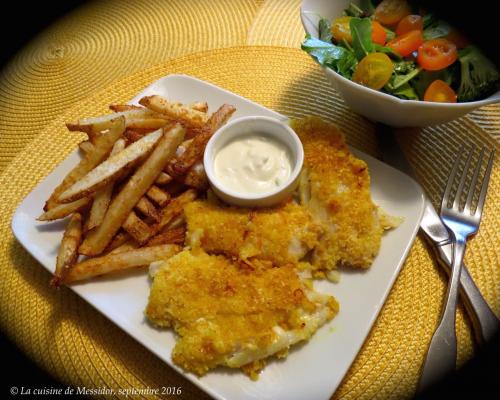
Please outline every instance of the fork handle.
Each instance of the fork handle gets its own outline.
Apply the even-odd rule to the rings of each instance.
[[[473,280],[465,264],[462,262],[462,269],[460,277],[460,296],[466,308],[467,313],[472,323],[475,337],[478,343],[483,345],[490,341],[500,329],[500,321],[496,316],[487,303]],[[450,268],[452,256],[452,244],[440,246],[432,246],[436,249],[438,256],[438,261],[448,274],[450,273]]]
[[[456,326],[455,328],[458,292],[460,281],[461,266],[466,246],[464,238],[457,237],[454,245],[453,260],[447,292],[445,298],[446,300],[444,309],[442,313],[440,322],[432,338],[423,367],[417,391],[421,392],[427,389],[433,384],[437,382],[454,371],[456,367],[457,344],[456,341]]]

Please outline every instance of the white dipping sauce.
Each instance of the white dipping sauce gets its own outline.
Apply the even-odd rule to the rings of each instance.
[[[247,195],[267,193],[285,184],[292,172],[292,159],[290,151],[286,145],[278,140],[256,133],[252,133],[235,138],[224,145],[216,154],[214,160],[214,172],[221,185],[228,189]]]

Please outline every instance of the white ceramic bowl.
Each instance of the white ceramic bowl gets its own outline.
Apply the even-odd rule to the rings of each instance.
[[[340,94],[348,106],[356,112],[372,120],[381,122],[396,127],[423,127],[447,122],[462,116],[475,109],[488,104],[500,102],[500,91],[483,100],[463,103],[440,103],[409,100],[404,100],[363,86],[343,77],[329,68],[322,67],[330,83]],[[357,1],[347,0],[303,0],[301,7],[301,18],[305,31],[314,37],[318,38],[318,23],[321,16],[330,20],[342,15],[343,10],[348,7],[350,2],[358,3]]]
[[[260,116],[251,116],[236,119],[219,129],[212,137],[207,144],[204,155],[204,167],[211,186],[217,196],[227,203],[245,207],[268,207],[281,202],[290,196],[297,186],[304,159],[304,154],[302,144],[295,132],[285,123],[275,118]],[[238,137],[250,133],[260,133],[265,136],[270,137],[283,143],[290,151],[292,166],[292,171],[287,181],[282,185],[271,191],[260,194],[243,194],[225,187],[221,184],[214,173],[214,159],[219,150],[229,142]]]

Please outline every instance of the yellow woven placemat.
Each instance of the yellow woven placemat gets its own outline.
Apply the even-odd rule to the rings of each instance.
[[[245,44],[254,45],[274,45],[298,48],[304,36],[299,14],[301,0],[213,0],[209,1],[161,0],[138,0],[131,2],[116,0],[108,0],[104,2],[91,2],[69,14],[45,31],[24,48],[0,74],[0,172],[37,133],[63,110],[112,82],[140,70],[176,57],[198,51]],[[500,106],[492,105],[469,114],[472,118],[494,137],[500,140]]]
[[[198,51],[245,44],[248,30],[263,0],[212,0],[208,1],[162,0],[108,0],[91,2],[69,14],[45,31],[24,48],[0,74],[0,172],[25,145],[47,124],[69,106],[116,80],[135,72],[175,57]]]
[[[204,398],[202,393],[67,289],[56,291],[48,288],[49,275],[15,240],[10,230],[11,215],[24,196],[67,155],[81,138],[65,131],[64,122],[81,116],[99,114],[112,102],[125,101],[154,80],[169,73],[183,73],[193,75],[221,86],[292,117],[315,113],[338,123],[346,132],[349,143],[375,156],[378,152],[372,124],[349,111],[328,84],[317,66],[301,50],[278,47],[237,47],[189,55],[143,71],[122,80],[79,103],[55,119],[11,162],[0,176],[0,228],[3,234],[0,238],[0,326],[28,355],[58,378],[69,384],[91,387],[136,388],[171,386],[183,386],[183,399]],[[413,394],[424,353],[437,322],[446,281],[444,274],[436,267],[421,239],[417,240],[370,335],[335,396],[339,398],[403,397]],[[455,151],[462,142],[493,146],[491,137],[469,119],[463,119],[454,123],[421,132],[409,133],[402,137],[402,143],[418,174],[420,180],[433,199],[438,198]],[[466,257],[471,272],[482,292],[496,312],[500,315],[500,294],[499,245],[498,226],[500,181],[498,160],[491,180],[490,192],[480,233],[471,241]],[[470,329],[460,308],[458,318],[459,363],[463,363],[473,354]]]

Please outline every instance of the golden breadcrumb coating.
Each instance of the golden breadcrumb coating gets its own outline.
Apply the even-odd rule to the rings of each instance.
[[[185,213],[188,230],[186,235],[188,244],[193,248],[200,247],[210,254],[223,254],[253,263],[254,260],[269,261],[274,265],[295,264],[318,243],[318,238],[321,233],[321,227],[313,221],[312,216],[306,208],[290,201],[284,204],[271,208],[254,210],[227,206],[207,201],[199,200],[186,206]]]
[[[379,251],[383,229],[379,220],[376,204],[372,202],[370,194],[370,178],[366,163],[354,157],[345,142],[343,134],[337,127],[316,117],[309,117],[304,119],[292,121],[291,125],[303,143],[305,156],[304,164],[306,184],[301,183],[301,190],[309,190],[307,194],[301,194],[301,198],[305,200],[316,220],[321,222],[325,231],[314,251],[312,259],[313,267],[321,271],[335,269],[339,265],[347,265],[360,268],[369,268]]]
[[[184,213],[187,224],[186,243],[194,248],[199,246],[209,253],[220,254],[225,254],[231,256],[237,256],[237,250],[243,246],[249,220],[249,210],[242,208],[226,206],[222,206],[214,202],[201,200],[197,200],[186,205],[184,209]]]
[[[290,266],[275,268],[251,269],[246,265],[233,262],[222,256],[208,255],[201,250],[195,251],[186,250],[167,260],[155,273],[146,311],[147,318],[160,327],[173,327],[179,336],[172,354],[173,361],[182,368],[200,375],[219,365],[242,369],[255,379],[257,371],[264,366],[264,359],[272,355],[285,357],[290,346],[303,340],[308,340],[317,329],[335,316],[338,311],[338,304],[333,297],[316,293],[299,278],[295,269]]]

